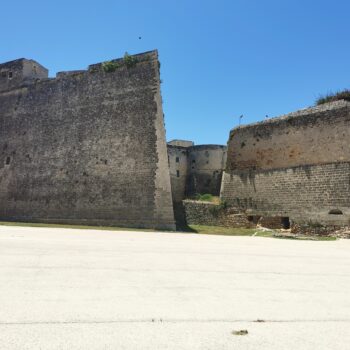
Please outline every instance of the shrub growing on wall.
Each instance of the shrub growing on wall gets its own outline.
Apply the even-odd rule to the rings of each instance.
[[[350,91],[349,89],[345,89],[345,90],[334,93],[330,93],[326,95],[321,95],[316,101],[316,105],[320,105],[325,103],[334,102],[339,100],[343,100],[350,101]]]

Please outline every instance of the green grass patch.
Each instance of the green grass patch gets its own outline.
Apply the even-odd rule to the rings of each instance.
[[[203,201],[210,202],[216,204],[220,204],[221,202],[220,197],[216,196],[214,196],[211,194],[197,194],[194,199],[199,201]]]
[[[207,201],[211,202],[212,201],[214,196],[210,194],[197,194],[196,196],[196,200],[203,201]]]
[[[0,226],[8,226],[27,227],[50,228],[61,228],[74,229],[95,230],[118,231],[147,231],[151,232],[156,230],[151,229],[139,228],[129,228],[109,226],[93,226],[83,225],[65,224],[43,223],[38,223],[16,222],[10,222],[0,221]]]

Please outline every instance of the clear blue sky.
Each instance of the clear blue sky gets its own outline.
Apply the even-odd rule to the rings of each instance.
[[[349,22],[350,4],[349,0],[215,0],[166,0],[100,1],[61,0],[57,1],[41,0],[2,1],[0,28],[1,32],[0,63],[22,57],[35,59],[48,68],[52,77],[57,71],[83,69],[90,64],[123,56],[126,51],[132,54],[157,48],[160,55],[163,99],[168,139],[178,138],[194,140],[196,144],[207,143],[227,143],[229,129],[237,125],[239,115],[244,114],[243,123],[248,123],[264,119],[265,115],[274,116],[312,105],[319,94],[350,87],[350,27]]]

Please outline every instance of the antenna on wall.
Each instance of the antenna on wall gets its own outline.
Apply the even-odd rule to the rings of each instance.
[[[243,117],[243,115],[240,115],[239,120],[239,127],[241,125],[241,121]]]

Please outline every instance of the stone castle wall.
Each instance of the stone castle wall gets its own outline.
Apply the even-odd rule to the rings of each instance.
[[[302,165],[315,165],[336,162],[350,161],[350,149],[347,144],[350,137],[350,103],[345,101],[339,101],[304,110],[258,123],[239,127],[231,130],[228,146],[227,170],[252,169],[268,169],[287,168]]]
[[[27,84],[20,84],[0,93],[0,220],[9,220],[95,224],[174,229],[174,221],[163,116],[160,92],[158,53],[154,51],[134,56],[138,63],[128,68],[123,60],[115,60],[113,71],[106,72],[101,64],[89,66],[89,70],[57,75],[57,79],[47,79]]]
[[[350,217],[350,162],[343,163],[302,166],[292,168],[254,171],[242,170],[224,174],[222,199],[228,203],[256,215],[269,216],[273,215],[290,217],[299,222],[315,221],[320,222],[329,222],[341,220],[346,225]],[[338,209],[342,211],[343,215],[328,214],[331,210]]]
[[[221,196],[223,200],[230,204],[241,208],[254,215],[290,217],[294,222],[304,222],[313,221],[328,224],[348,224],[350,217],[350,149],[348,145],[350,134],[350,103],[343,101],[301,111],[282,117],[263,122],[234,129],[231,133],[228,148],[227,168],[224,174]]]
[[[226,160],[226,146],[218,145],[194,145],[189,141],[176,140],[168,143],[168,155],[172,188],[173,200],[177,202],[181,202],[185,198],[191,197],[197,194],[203,194],[208,193],[214,195],[219,195],[220,191],[222,175]]]
[[[188,176],[188,151],[186,147],[169,145],[169,143],[167,147],[168,153],[168,157],[170,173],[171,184],[172,194],[173,201],[178,203],[182,201],[186,196],[186,187]]]
[[[194,146],[189,149],[188,163],[188,178],[186,191],[188,196],[196,195],[197,193],[204,194],[208,193],[219,197],[223,170],[225,168],[226,158],[226,146],[216,145],[197,145],[199,146]]]

